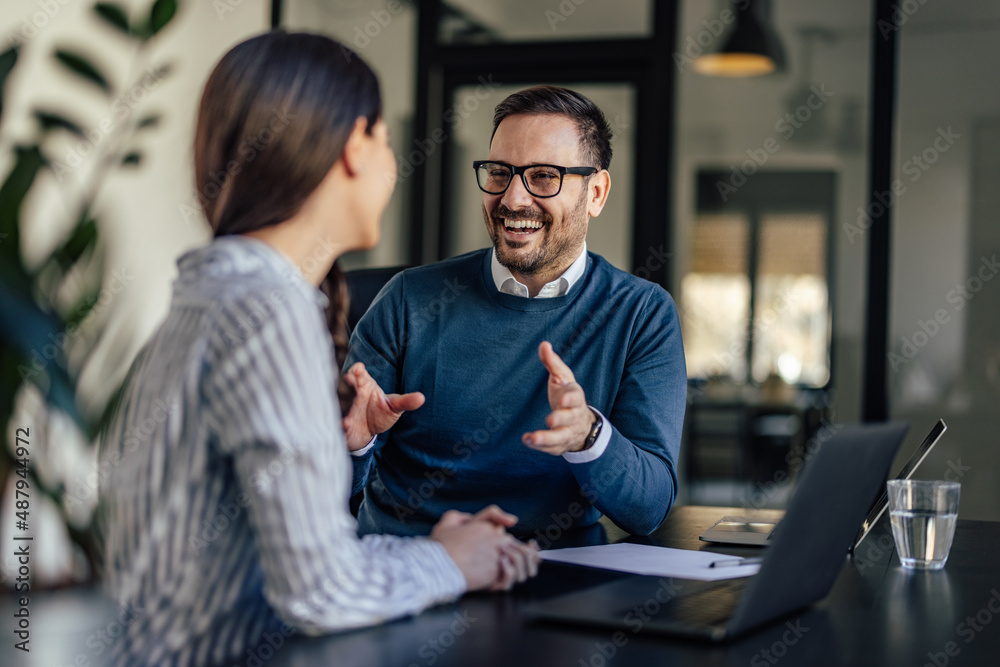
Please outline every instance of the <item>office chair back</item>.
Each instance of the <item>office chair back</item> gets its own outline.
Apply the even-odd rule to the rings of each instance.
[[[348,323],[349,332],[353,332],[357,323],[367,310],[378,293],[391,277],[409,266],[394,266],[392,267],[384,267],[361,269],[345,272],[349,296]]]

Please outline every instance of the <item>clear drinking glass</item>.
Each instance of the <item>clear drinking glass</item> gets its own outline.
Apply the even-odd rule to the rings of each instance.
[[[936,570],[944,567],[952,544],[959,506],[960,484],[956,482],[915,480],[889,480],[887,486],[891,523],[897,552],[904,568]]]

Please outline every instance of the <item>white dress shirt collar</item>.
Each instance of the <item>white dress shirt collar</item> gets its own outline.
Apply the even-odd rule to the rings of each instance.
[[[565,295],[577,280],[581,279],[586,267],[587,249],[585,241],[581,253],[561,276],[543,286],[535,298],[549,298]],[[500,264],[496,256],[495,247],[491,252],[491,270],[493,279],[498,291],[516,296],[529,298],[529,291],[527,286],[517,280],[509,269]]]

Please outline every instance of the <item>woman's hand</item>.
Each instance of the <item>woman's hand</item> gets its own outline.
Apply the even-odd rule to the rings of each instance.
[[[391,428],[405,411],[414,410],[422,406],[425,401],[424,395],[419,392],[386,395],[366,370],[363,363],[357,362],[345,373],[344,380],[355,390],[356,395],[349,411],[342,421],[349,450],[356,451],[365,447],[374,436]]]
[[[506,532],[505,528],[515,525],[517,518],[492,505],[474,515],[452,510],[446,512],[432,530],[431,538],[441,543],[464,575],[469,590],[508,590],[514,585],[536,575],[540,559],[537,546],[534,542],[522,543]]]

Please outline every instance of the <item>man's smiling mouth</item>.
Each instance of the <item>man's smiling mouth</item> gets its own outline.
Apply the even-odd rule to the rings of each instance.
[[[505,230],[512,235],[525,236],[531,235],[544,226],[543,222],[532,220],[525,220],[498,218],[499,222],[503,225]]]

